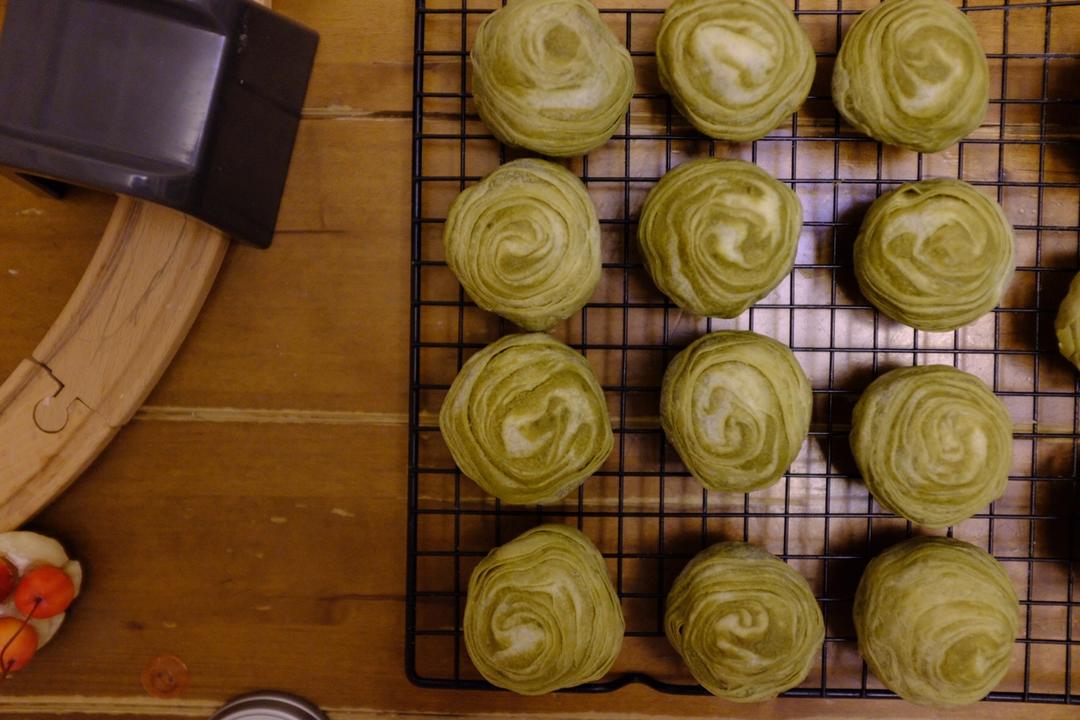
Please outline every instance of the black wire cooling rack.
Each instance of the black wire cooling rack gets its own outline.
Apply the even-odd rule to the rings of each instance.
[[[517,154],[499,145],[477,118],[471,97],[468,51],[479,23],[501,0],[417,0],[414,110],[409,505],[406,669],[413,683],[433,688],[487,688],[465,653],[460,627],[469,573],[491,548],[542,522],[571,522],[591,536],[609,563],[628,623],[623,653],[609,677],[578,690],[606,692],[636,681],[669,693],[702,694],[662,636],[663,597],[678,571],[699,549],[724,538],[755,542],[788,561],[810,580],[825,612],[828,634],[817,666],[791,696],[884,697],[890,694],[869,674],[857,653],[850,613],[855,586],[867,559],[915,529],[876,505],[859,481],[847,445],[851,409],[861,390],[880,372],[899,365],[946,362],[983,377],[1006,402],[1014,419],[1014,465],[1005,497],[947,533],[982,545],[1003,562],[1021,596],[1023,616],[1012,669],[990,699],[1080,703],[1080,620],[1075,582],[1080,545],[1077,440],[1080,434],[1077,373],[1056,353],[1053,316],[1078,265],[1080,222],[1080,0],[1005,3],[963,0],[962,7],[976,25],[991,65],[992,101],[985,125],[953,149],[929,156],[882,146],[844,126],[830,104],[829,77],[843,31],[873,0],[794,0],[793,8],[814,41],[819,66],[810,99],[787,124],[755,143],[733,144],[705,140],[680,118],[657,83],[652,44],[667,0],[596,0],[605,20],[632,51],[639,85],[622,131],[598,151],[568,164],[586,183],[602,218],[605,271],[593,303],[553,333],[586,355],[607,391],[617,447],[599,473],[560,505],[536,507],[503,506],[458,473],[439,434],[436,415],[450,383],[466,357],[514,327],[472,305],[442,260],[442,224],[454,195]],[[635,217],[645,193],[672,165],[703,155],[751,159],[797,190],[806,215],[795,271],[769,296],[734,321],[694,318],[681,313],[651,285],[635,246]],[[1000,308],[969,327],[950,333],[919,333],[878,315],[859,294],[851,271],[851,249],[861,216],[873,198],[903,182],[937,176],[959,177],[979,187],[1002,203],[1018,234],[1017,273]],[[745,497],[705,491],[690,476],[665,441],[657,419],[660,380],[667,360],[698,335],[727,327],[749,328],[791,345],[814,385],[814,425],[804,450],[783,482]]]

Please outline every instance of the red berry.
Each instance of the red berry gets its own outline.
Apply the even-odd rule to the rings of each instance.
[[[14,589],[18,581],[18,574],[17,570],[8,560],[0,558],[0,602],[5,601]]]
[[[6,647],[0,656],[2,663],[0,671],[5,673],[20,670],[31,660],[38,648],[38,636],[36,631],[32,626],[24,625],[23,621],[13,617],[2,617],[0,621],[0,648]]]
[[[70,577],[61,569],[51,565],[42,565],[31,570],[23,577],[15,590],[14,601],[17,608],[24,616],[33,613],[33,618],[49,618],[64,612],[72,602],[75,592],[74,584]]]

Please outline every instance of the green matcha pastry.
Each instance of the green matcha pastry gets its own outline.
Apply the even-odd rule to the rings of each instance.
[[[752,702],[770,699],[803,682],[820,653],[825,633],[823,615],[806,580],[787,564],[760,548],[744,543],[723,541],[697,554],[678,576],[668,596],[665,617],[665,634],[700,684],[716,696],[739,702]]]
[[[749,141],[763,137],[799,108],[808,96],[816,66],[815,54],[808,36],[785,3],[780,0],[760,0],[751,3],[740,0],[676,0],[665,12],[657,40],[657,64],[661,84],[670,93],[677,108],[698,130],[710,137],[734,141]]]
[[[529,330],[545,330],[579,310],[593,293],[601,274],[600,227],[593,204],[582,182],[564,167],[539,159],[520,159],[502,166],[481,182],[464,190],[451,206],[445,228],[444,243],[447,263],[476,304]]]
[[[953,330],[977,319],[999,304],[1014,270],[1014,240],[1012,228],[999,205],[966,183],[949,179],[934,179],[907,184],[876,199],[864,219],[854,247],[855,273],[862,293],[883,313],[905,324],[927,331]]]
[[[836,108],[854,128],[881,142],[927,153],[943,150],[969,134],[983,122],[989,101],[989,77],[987,61],[972,22],[963,13],[944,0],[887,0],[861,14],[846,35],[834,67],[831,90]]]
[[[665,433],[692,474],[709,489],[743,493],[767,487],[777,481],[798,455],[809,430],[813,395],[809,381],[790,349],[771,338],[745,331],[719,331],[698,339],[675,357],[664,374],[661,396],[661,423]]]
[[[631,55],[603,22],[596,8],[587,0],[510,0],[506,6],[487,16],[479,27],[471,54],[474,97],[480,117],[500,141],[551,156],[582,155],[604,144],[622,124],[634,91],[635,81]]]
[[[871,493],[881,506],[916,523],[937,528],[959,523],[1001,496],[1005,492],[1012,455],[1012,421],[1004,404],[979,378],[952,367],[934,365],[896,369],[881,376],[868,387],[854,408],[850,440],[855,460]]]
[[[647,269],[659,289],[685,310],[700,315],[733,318],[774,289],[793,267],[802,220],[802,208],[796,193],[755,165],[737,160],[703,159],[686,163],[667,173],[647,196],[640,216],[638,236]]]
[[[470,577],[463,627],[466,649],[474,665],[490,683],[523,695],[539,695],[597,680],[606,674],[619,654],[624,634],[624,622],[619,601],[607,573],[605,561],[594,545],[580,531],[563,525],[549,524],[538,527],[491,551],[477,566]]]
[[[1055,322],[1055,329],[1061,354],[1065,357],[1076,367],[1080,369],[1080,273],[1073,278],[1066,296],[1060,306]]]
[[[486,492],[506,502],[516,504],[546,503],[560,500],[601,466],[613,447],[613,438],[605,396],[588,362],[581,355],[544,333],[507,335],[469,358],[451,385],[440,412],[439,423],[445,441],[457,465]]]
[[[983,550],[968,543],[945,537],[916,537],[893,546],[871,561],[858,585],[853,612],[859,648],[871,671],[891,690],[912,703],[946,709],[975,702],[986,696],[1001,681],[1009,665],[1018,628],[1019,603],[1011,582],[1002,565]]]

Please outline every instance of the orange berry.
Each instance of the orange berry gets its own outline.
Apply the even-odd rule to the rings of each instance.
[[[27,572],[15,589],[14,601],[17,608],[24,616],[33,613],[33,618],[49,618],[64,612],[69,606],[74,598],[75,590],[73,581],[63,570],[51,565],[42,565]]]
[[[1,666],[0,672],[8,672],[20,670],[31,660],[38,648],[38,636],[36,630],[30,625],[24,626],[23,621],[13,617],[2,617],[0,621],[0,648],[7,647],[0,655]]]

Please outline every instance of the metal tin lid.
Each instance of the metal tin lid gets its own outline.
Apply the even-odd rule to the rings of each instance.
[[[236,698],[225,705],[212,716],[211,720],[328,720],[326,715],[316,706],[302,698],[279,692],[256,692]]]

